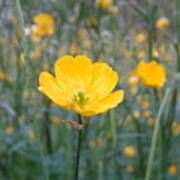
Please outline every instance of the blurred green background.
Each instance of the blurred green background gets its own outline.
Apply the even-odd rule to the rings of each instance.
[[[0,180],[68,180],[73,179],[74,167],[74,159],[76,152],[76,145],[77,129],[61,122],[61,120],[77,120],[76,114],[62,109],[54,104],[46,97],[38,91],[38,81],[39,73],[43,71],[53,72],[53,65],[57,58],[67,54],[72,55],[85,54],[94,61],[104,61],[111,65],[120,75],[120,82],[117,87],[125,90],[125,101],[116,108],[102,115],[91,117],[85,128],[86,133],[82,148],[80,167],[80,180],[144,180],[146,170],[152,135],[158,109],[167,88],[171,87],[172,91],[161,118],[161,135],[158,140],[153,167],[152,180],[180,180],[180,104],[178,95],[179,91],[179,68],[180,64],[179,43],[180,33],[179,0],[144,1],[140,0],[119,0],[99,2],[92,0],[39,0],[35,1],[25,0],[0,0],[0,118]],[[136,82],[133,75],[133,71],[136,65],[141,60],[156,60],[165,66],[168,76],[165,86],[155,92],[153,88],[145,87]],[[54,18],[54,33],[41,36],[34,40],[32,36],[31,28],[34,24],[33,17],[40,13],[46,13]],[[158,27],[157,23],[162,17],[167,20],[167,24]]]

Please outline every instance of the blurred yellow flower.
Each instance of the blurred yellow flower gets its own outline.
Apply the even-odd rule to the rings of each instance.
[[[69,50],[71,54],[75,55],[79,52],[78,45],[74,42],[73,42],[70,47],[70,50]]]
[[[138,43],[144,43],[146,40],[146,35],[144,33],[140,33],[135,36],[135,41]]]
[[[64,56],[59,58],[55,64],[55,77],[47,72],[42,72],[39,77],[39,83],[40,85],[39,90],[50,98],[54,102],[60,106],[65,109],[74,111],[84,116],[90,116],[106,112],[110,109],[116,107],[119,103],[123,101],[124,94],[124,90],[119,90],[112,92],[117,84],[119,78],[118,75],[108,64],[101,62],[92,63],[91,59],[85,56],[76,56],[75,58],[71,56]]]
[[[51,122],[54,124],[61,124],[62,122],[60,118],[54,116],[52,117],[51,118]]]
[[[2,80],[6,79],[6,74],[4,72],[0,72],[0,80]]]
[[[51,15],[43,13],[41,13],[36,15],[33,18],[34,25],[31,26],[30,31],[31,32],[30,36],[32,41],[34,42],[38,42],[41,38],[41,36],[53,34],[55,30],[54,24],[55,22],[54,18]]]
[[[139,77],[135,75],[131,75],[133,76],[130,76],[128,80],[128,84],[131,86],[136,86],[137,85],[139,81]]]
[[[82,40],[86,39],[88,37],[89,33],[89,31],[85,28],[80,28],[78,32],[78,38]]]
[[[140,49],[137,49],[135,53],[136,53],[137,58],[141,59],[145,58],[145,51]]]
[[[54,18],[50,15],[45,13],[41,13],[36,15],[33,17],[33,19],[34,23],[40,26],[43,25],[50,25],[54,24]]]
[[[143,85],[153,87],[162,87],[164,84],[166,80],[166,74],[165,69],[163,65],[159,64],[155,61],[148,62],[140,61],[136,68],[135,73],[136,74],[138,75]]]
[[[103,9],[105,9],[109,8],[112,2],[112,0],[97,0],[96,2],[97,6]]]
[[[104,140],[100,138],[96,138],[98,139],[92,140],[90,141],[89,144],[91,148],[96,148],[100,146],[104,143]]]
[[[135,119],[136,117],[136,119],[140,118],[141,114],[139,110],[134,110],[132,113]]]
[[[151,112],[149,111],[144,111],[143,114],[144,117],[148,118],[152,116]]]
[[[8,126],[5,130],[6,133],[8,134],[12,134],[14,130],[12,126]]]
[[[168,19],[169,18],[164,17],[160,17],[156,22],[156,27],[160,29],[167,29],[169,27],[170,23]]]
[[[180,135],[180,122],[173,122],[172,127],[172,131],[173,135]]]
[[[41,39],[41,34],[40,36],[38,26],[34,25],[32,27],[31,25],[30,32],[31,30],[30,37],[33,42],[39,42]]]
[[[54,31],[54,23],[55,23],[54,19],[51,15],[43,13],[42,13],[35,15],[33,18],[33,20],[37,28],[36,30],[39,35],[45,35],[52,34]]]
[[[43,65],[43,69],[44,71],[48,71],[50,67],[49,68],[49,64],[45,63]]]
[[[141,105],[142,108],[146,108],[145,109],[149,107],[150,105],[149,101],[145,100],[141,103],[140,107]]]
[[[9,81],[7,82],[12,82],[13,79],[12,78],[10,75],[0,71],[0,80]]]
[[[26,116],[22,115],[18,117],[18,121],[23,122],[24,120],[25,122],[27,118],[26,117]]]
[[[118,7],[119,6],[115,6],[113,5],[111,6],[110,6],[108,10],[109,12],[109,13],[113,14],[117,14],[119,10]]]
[[[131,158],[136,156],[137,155],[137,151],[136,150],[133,146],[129,145],[129,146],[124,147],[123,152],[124,155],[128,157],[132,157]]]
[[[174,58],[173,58],[172,54],[166,54],[164,57],[164,61],[169,62],[173,61]]]
[[[27,131],[27,135],[29,139],[34,140],[36,139],[36,137],[32,129],[28,129]]]
[[[173,175],[177,173],[178,171],[177,166],[175,165],[170,165],[168,168],[168,173]]]
[[[148,118],[148,125],[150,126],[154,126],[156,121],[156,119],[152,118]]]
[[[153,57],[158,58],[159,58],[159,53],[157,49],[153,49]]]
[[[88,23],[91,25],[97,25],[98,24],[98,20],[94,17],[90,17],[88,20]]]
[[[135,169],[133,165],[127,165],[126,167],[126,171],[130,173],[134,172]]]

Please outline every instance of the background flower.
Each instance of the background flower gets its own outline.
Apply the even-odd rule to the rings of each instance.
[[[136,68],[135,72],[139,77],[143,85],[147,86],[156,87],[162,87],[164,84],[166,80],[166,74],[165,69],[163,65],[159,64],[155,61],[147,62],[142,61],[140,62],[139,62]]]

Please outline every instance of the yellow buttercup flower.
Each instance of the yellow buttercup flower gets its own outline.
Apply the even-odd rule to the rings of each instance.
[[[135,36],[135,41],[138,43],[144,43],[146,40],[146,35],[144,33],[140,33]]]
[[[159,18],[156,22],[156,27],[160,29],[167,29],[168,28],[170,24],[169,20],[165,17],[163,17]]]
[[[14,130],[12,126],[8,126],[5,130],[6,133],[8,134],[12,134]]]
[[[170,165],[168,168],[168,173],[173,175],[176,174],[177,174],[178,170],[177,166],[175,165]]]
[[[43,25],[50,25],[54,24],[54,19],[51,15],[43,13],[41,13],[36,15],[33,17],[33,19],[34,23],[40,26]]]
[[[180,122],[173,122],[172,125],[172,131],[173,135],[180,135]]]
[[[104,140],[100,138],[97,138],[97,139],[90,141],[89,144],[91,148],[96,148],[100,146],[104,143]]]
[[[152,113],[149,111],[144,111],[143,113],[144,117],[148,118],[152,116]]]
[[[123,100],[124,94],[124,90],[119,90],[112,92],[116,85],[118,81],[118,75],[108,64],[101,62],[92,63],[92,62],[88,57],[84,56],[76,56],[75,58],[71,56],[63,56],[56,61],[55,66],[55,77],[47,72],[42,72],[39,77],[39,83],[40,85],[39,90],[50,98],[54,102],[60,106],[65,109],[74,111],[83,116],[90,116],[106,112],[108,110],[118,105]]]
[[[103,9],[105,9],[109,8],[112,2],[112,0],[97,0],[96,2],[97,6]]]
[[[62,122],[60,118],[56,117],[52,117],[51,120],[52,123],[55,124],[61,124],[61,122]]]
[[[148,118],[148,125],[150,126],[154,126],[156,121],[156,119],[152,118]]]
[[[137,75],[133,75],[131,76],[130,76],[128,80],[128,84],[131,86],[136,86],[139,81],[139,77]]]
[[[110,6],[108,10],[109,12],[109,13],[113,14],[117,14],[119,10],[118,7],[119,6],[115,6],[113,5],[111,6]]]
[[[133,146],[129,145],[127,146],[123,149],[123,154],[128,157],[132,157],[131,158],[136,156],[137,155],[137,151],[136,150]]]
[[[162,87],[164,84],[166,80],[166,74],[165,69],[163,65],[159,64],[155,61],[148,62],[140,61],[136,68],[135,72],[139,77],[143,85],[153,87]]]
[[[33,17],[33,22],[35,23],[31,26],[30,30],[31,34],[30,35],[31,39],[33,42],[37,42],[41,40],[41,36],[53,34],[51,33],[54,33],[55,29],[54,24],[55,23],[54,19],[51,15],[43,13],[39,13],[41,14],[38,14]]]
[[[6,79],[6,74],[4,72],[0,72],[0,80],[2,80]]]
[[[127,165],[126,167],[126,171],[130,173],[134,172],[135,168],[133,165]]]
[[[33,42],[39,42],[41,40],[41,36],[39,32],[39,29],[37,25],[32,25],[30,29],[30,33],[31,31],[30,36],[30,37]]]

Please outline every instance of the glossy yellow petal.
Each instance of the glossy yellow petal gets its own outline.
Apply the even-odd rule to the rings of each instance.
[[[46,25],[50,25],[54,24],[54,19],[51,15],[43,13],[39,13],[41,14],[38,14],[33,17],[33,21],[38,25],[43,25],[41,24]]]
[[[91,83],[89,91],[90,92],[89,95],[92,99],[93,101],[96,100],[102,99],[108,95],[114,88],[117,84],[118,80],[118,74],[114,71],[113,71],[111,67],[105,63],[98,62],[98,63],[93,64],[93,76],[91,80]]]
[[[63,56],[63,57],[58,59],[55,64],[55,74],[57,81],[59,85],[63,90],[64,91],[66,91],[68,97],[69,96],[73,96],[73,94],[75,94],[79,88],[83,86],[82,83],[83,82],[77,81],[76,68],[74,60],[75,59],[71,56]]]
[[[60,86],[65,90],[71,91],[71,93],[75,93],[79,91],[84,91],[84,90],[90,81],[92,74],[92,64],[90,59],[85,56],[78,56],[75,58],[74,58],[71,56],[64,56],[61,58],[59,58],[55,64],[55,72],[57,80]]]
[[[86,116],[90,116],[106,112],[107,111],[112,108],[116,107],[117,105],[123,101],[124,97],[124,91],[122,90],[118,90],[114,92],[109,95],[100,101],[95,103],[96,104],[90,105],[90,106],[86,108],[86,110],[83,115]]]
[[[87,57],[82,55],[80,56],[76,56],[75,59],[76,69],[78,78],[86,85],[89,84],[92,76],[92,61]]]
[[[74,58],[71,56],[64,56],[60,58],[56,61],[55,65],[54,69],[55,67],[55,72],[56,78],[59,84],[60,84],[64,87],[64,86],[66,84],[76,75],[75,71],[75,67]],[[61,83],[66,83],[64,84],[63,84]]]
[[[40,75],[39,80],[39,85],[40,83],[39,90],[42,92],[46,95],[54,102],[59,105],[65,107],[63,106],[67,106],[68,103],[66,99],[66,96],[64,96],[64,93],[60,87],[57,83],[55,79],[50,73],[46,72],[42,72]]]

